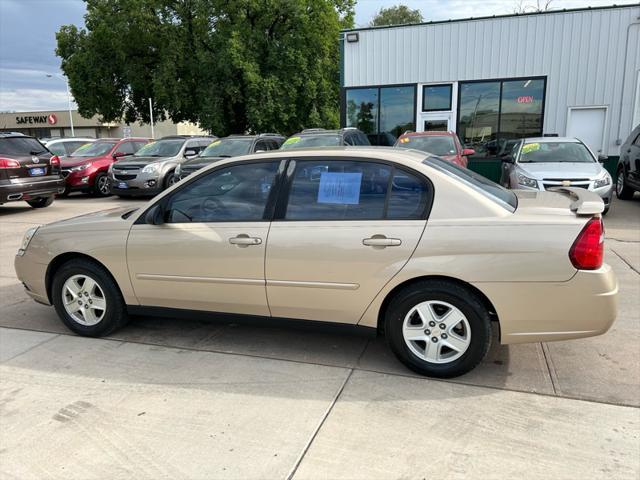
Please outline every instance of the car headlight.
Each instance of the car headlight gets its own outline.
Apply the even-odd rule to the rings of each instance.
[[[18,255],[20,256],[24,255],[25,252],[30,242],[39,228],[39,226],[35,226],[37,227],[32,227],[28,229],[25,233],[18,251]]]
[[[152,173],[156,172],[159,168],[160,165],[156,163],[154,163],[146,166],[142,169],[142,173]]]
[[[70,171],[82,171],[86,169],[91,165],[89,164],[84,164],[80,165],[70,168]]]
[[[522,174],[518,174],[518,184],[522,186],[533,188],[538,188],[538,184],[537,180],[528,177]]]
[[[611,184],[611,177],[609,173],[605,171],[602,177],[596,179],[594,183],[594,188],[600,188]]]

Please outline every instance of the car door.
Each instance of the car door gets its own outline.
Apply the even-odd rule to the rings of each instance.
[[[635,138],[633,142],[631,142],[626,152],[625,152],[628,157],[629,173],[630,180],[636,185],[640,185],[640,128],[635,129],[638,133]]]
[[[131,228],[127,246],[127,259],[131,281],[140,305],[259,315],[269,315],[265,293],[264,262],[265,245],[272,211],[270,206],[280,160],[244,162],[221,166],[191,179],[159,202],[164,222],[159,225],[147,224],[142,217]]]
[[[287,169],[286,180],[270,230],[267,244],[266,267],[267,295],[272,316],[349,323],[356,323],[377,293],[408,261],[424,230],[432,196],[431,182],[416,172],[399,168],[387,163],[340,158],[318,158],[311,160],[291,160]]]

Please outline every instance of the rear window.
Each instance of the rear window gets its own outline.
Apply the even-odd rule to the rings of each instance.
[[[338,146],[342,145],[342,139],[340,135],[328,134],[322,134],[318,135],[311,135],[293,136],[287,139],[279,149],[296,149],[300,148],[323,147]]]
[[[33,138],[27,137],[12,137],[8,138],[0,138],[0,155],[17,155],[21,156],[30,155],[34,155],[46,152],[46,149],[40,142]]]
[[[513,192],[472,171],[437,157],[431,156],[422,161],[423,163],[440,171],[451,177],[453,177],[465,184],[512,212],[517,208],[517,197]]]
[[[447,156],[456,155],[456,149],[453,138],[452,136],[408,136],[401,138],[397,143],[395,147],[416,149],[439,156]]]

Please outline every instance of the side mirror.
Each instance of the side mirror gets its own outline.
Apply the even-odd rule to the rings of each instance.
[[[197,153],[195,150],[189,149],[185,151],[184,156],[187,158],[189,158],[197,155]]]
[[[165,223],[165,213],[164,209],[161,204],[156,204],[149,210],[147,212],[145,216],[145,223],[152,225],[161,225]]]
[[[608,156],[603,154],[599,154],[597,158],[599,163],[604,163],[608,158]]]
[[[514,159],[511,154],[507,154],[503,156],[502,155],[501,161],[504,163],[513,163],[515,162]]]
[[[465,156],[471,156],[476,154],[474,153],[476,153],[474,149],[466,148],[464,150],[463,148],[462,155]]]
[[[126,153],[124,152],[118,151],[120,152],[116,152],[112,155],[114,159],[116,158],[120,158],[126,156]]]

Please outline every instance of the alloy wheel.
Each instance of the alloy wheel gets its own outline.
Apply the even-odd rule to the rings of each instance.
[[[99,284],[93,279],[86,275],[79,274],[72,276],[65,281],[62,290],[62,298],[64,307],[69,316],[80,325],[91,326],[98,324],[103,319],[106,312],[106,299],[103,291]]]
[[[471,341],[471,331],[469,323],[466,317],[458,308],[444,301],[434,300],[420,303],[412,308],[405,317],[402,330],[404,341],[413,354],[426,362],[438,364],[450,363],[461,357],[469,348]]]
[[[106,195],[110,193],[108,178],[105,176],[103,176],[98,179],[98,190],[99,190],[101,194]]]
[[[618,173],[616,184],[616,192],[619,196],[620,195],[624,188],[624,171],[621,169]]]

